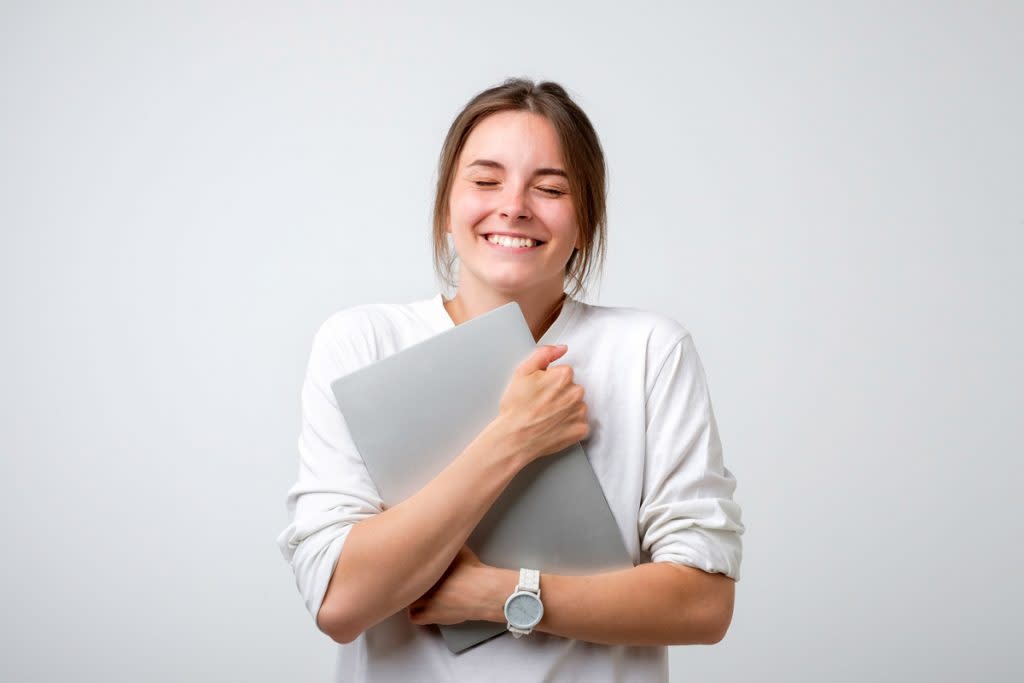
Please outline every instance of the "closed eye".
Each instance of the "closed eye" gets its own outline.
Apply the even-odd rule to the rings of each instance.
[[[552,197],[557,197],[568,193],[552,188],[537,188]],[[499,184],[495,181],[473,181],[476,186],[483,187],[489,187]]]

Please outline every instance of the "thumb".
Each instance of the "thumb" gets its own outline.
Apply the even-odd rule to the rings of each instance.
[[[566,353],[567,349],[567,345],[562,344],[558,345],[540,345],[517,367],[515,375],[527,375],[538,370],[546,369],[549,364]]]

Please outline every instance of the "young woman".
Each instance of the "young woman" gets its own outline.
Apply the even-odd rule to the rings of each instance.
[[[587,117],[557,83],[511,79],[472,98],[452,124],[441,152],[433,231],[435,269],[448,287],[456,254],[459,265],[454,297],[436,296],[407,304],[365,304],[330,315],[315,335],[304,388],[299,475],[286,500],[291,522],[277,540],[317,626],[338,643],[338,680],[358,681],[662,681],[667,680],[667,644],[720,642],[730,624],[741,559],[741,510],[731,498],[737,482],[725,465],[704,371],[689,331],[670,317],[637,309],[586,304],[576,298],[605,242],[605,166],[598,138]],[[349,436],[330,389],[332,380],[513,300],[519,303],[539,346],[516,370],[493,421],[434,479],[407,500],[386,510]],[[505,614],[505,601],[530,574],[521,568],[485,566],[465,544],[474,527],[517,473],[532,460],[555,453],[581,440],[634,560],[634,568],[585,576],[540,575],[522,614]],[[507,624],[511,632],[457,654],[451,654],[435,625],[482,619]]]

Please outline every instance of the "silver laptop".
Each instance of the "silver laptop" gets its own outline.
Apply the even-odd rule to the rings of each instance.
[[[335,380],[331,385],[353,440],[385,505],[391,507],[409,497],[443,470],[498,415],[501,398],[517,367],[537,347],[518,303],[510,302]],[[634,566],[617,525],[580,442],[532,462],[512,480],[466,541],[485,564],[517,570],[523,566],[557,574],[580,575]],[[483,621],[439,626],[450,651],[459,652],[507,631],[505,624]]]

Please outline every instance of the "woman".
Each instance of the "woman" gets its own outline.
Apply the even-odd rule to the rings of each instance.
[[[511,79],[474,97],[454,121],[441,152],[434,217],[434,264],[442,280],[451,285],[452,245],[459,259],[457,293],[404,304],[367,304],[334,313],[316,333],[304,387],[299,477],[286,498],[291,522],[277,540],[317,626],[338,642],[338,680],[667,681],[667,644],[720,642],[730,624],[741,556],[741,511],[732,498],[736,480],[725,466],[704,372],[689,332],[669,317],[636,309],[588,305],[575,298],[605,242],[605,167],[599,141],[587,117],[556,83]],[[386,511],[347,432],[329,387],[332,380],[515,299],[519,303],[539,347],[517,369],[502,398],[499,414],[445,470],[411,497]],[[522,568],[485,566],[464,543],[475,526],[522,466],[581,440],[634,560],[634,568],[585,576],[539,575],[542,616],[536,625],[513,623],[502,609],[520,582]],[[507,624],[512,632],[455,655],[448,650],[436,626],[481,618]]]

